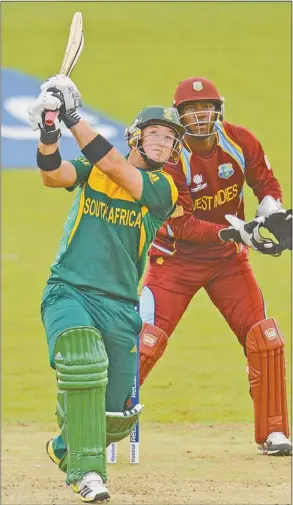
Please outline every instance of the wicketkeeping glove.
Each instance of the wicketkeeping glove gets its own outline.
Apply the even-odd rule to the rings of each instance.
[[[219,237],[223,242],[230,241],[244,244],[253,249],[264,254],[268,254],[274,256],[279,256],[283,250],[279,243],[275,242],[271,239],[262,237],[260,230],[264,225],[265,217],[259,217],[247,223],[233,215],[228,214],[224,216],[231,226],[227,228],[220,230]]]
[[[274,235],[278,241],[283,250],[287,249],[292,250],[292,209],[285,212],[279,212],[271,214],[269,217],[265,218],[264,227],[268,229],[268,231]]]

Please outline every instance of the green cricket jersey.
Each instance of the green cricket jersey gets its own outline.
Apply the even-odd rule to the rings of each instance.
[[[130,194],[115,183],[99,169],[91,164],[85,157],[70,161],[77,170],[77,180],[72,190],[78,187],[78,192],[64,226],[64,232],[55,261],[51,268],[51,275],[47,283],[65,282],[86,290],[93,290],[108,296],[132,301],[136,303],[138,299],[137,290],[138,283],[144,271],[147,253],[157,231],[170,214],[177,199],[178,192],[171,176],[161,170],[148,171],[140,169],[143,179],[143,191],[140,200],[136,201]]]

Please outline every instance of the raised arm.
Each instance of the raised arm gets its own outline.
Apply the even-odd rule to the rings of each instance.
[[[92,166],[95,165],[106,174],[115,182],[126,190],[136,199],[140,199],[143,189],[143,182],[141,173],[132,165],[103,137],[90,127],[86,121],[82,121],[76,113],[76,109],[81,102],[81,97],[80,93],[72,81],[66,77],[58,75],[52,77],[41,86],[42,91],[35,103],[29,110],[29,119],[33,130],[40,129],[40,142],[37,154],[37,162],[44,185],[51,187],[59,187],[70,188],[76,183],[77,175],[75,166],[68,161],[62,161],[58,146],[58,140],[61,136],[60,127],[61,118],[67,127],[71,130],[79,145],[82,152]],[[46,110],[59,110],[59,115],[51,127],[45,126],[44,119]]]
[[[57,143],[50,145],[46,145],[40,142],[38,148],[39,153],[37,155],[39,159],[43,157],[43,163],[47,162],[46,161],[46,156],[49,161],[49,167],[53,159],[56,160],[56,166],[60,162],[59,166],[55,169],[47,170],[40,168],[40,173],[43,184],[48,187],[57,188],[68,188],[73,187],[76,181],[77,177],[76,169],[73,164],[68,161],[62,161],[59,152]],[[40,165],[44,167],[41,161]]]
[[[80,120],[70,128],[84,155],[89,161],[112,179],[116,183],[124,189],[137,200],[141,199],[143,188],[143,180],[140,171],[125,159],[121,153],[109,142],[88,125],[86,121]]]
[[[33,105],[29,110],[29,120],[33,130],[40,129],[40,141],[37,152],[37,164],[40,169],[40,173],[42,181],[45,186],[57,188],[67,188],[74,185],[77,178],[77,174],[74,166],[68,161],[62,161],[58,146],[58,141],[61,136],[59,118],[57,117],[51,127],[46,127],[44,123],[44,118],[46,110],[55,110],[60,108],[60,100],[49,91],[43,91]]]

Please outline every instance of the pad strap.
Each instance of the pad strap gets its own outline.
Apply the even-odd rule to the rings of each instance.
[[[107,446],[114,442],[117,442],[127,437],[132,431],[134,427],[137,423],[140,415],[144,409],[144,405],[138,404],[130,409],[122,412],[106,412],[107,436],[107,440],[106,444]]]

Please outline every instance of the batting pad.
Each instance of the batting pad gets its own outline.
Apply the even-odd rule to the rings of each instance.
[[[94,328],[86,327],[84,328],[75,328],[64,331],[58,338],[55,349],[55,360],[58,390],[57,397],[57,417],[62,436],[67,446],[67,452],[65,457],[67,466],[67,483],[74,483],[81,479],[84,474],[90,471],[96,471],[106,480],[106,459],[105,455],[106,447],[105,395],[107,380],[108,359],[100,333]]]
[[[139,374],[140,378],[140,385],[142,385],[150,372],[163,354],[167,346],[168,342],[168,337],[166,333],[158,327],[149,323],[144,323],[140,334],[139,341],[140,370]]]
[[[283,432],[288,438],[289,434],[286,393],[284,341],[275,319],[270,318],[253,325],[247,335],[246,342],[246,351],[248,363],[248,371],[250,386],[250,392],[254,402],[255,424],[255,439],[258,444],[263,444],[270,433],[275,432]]]

